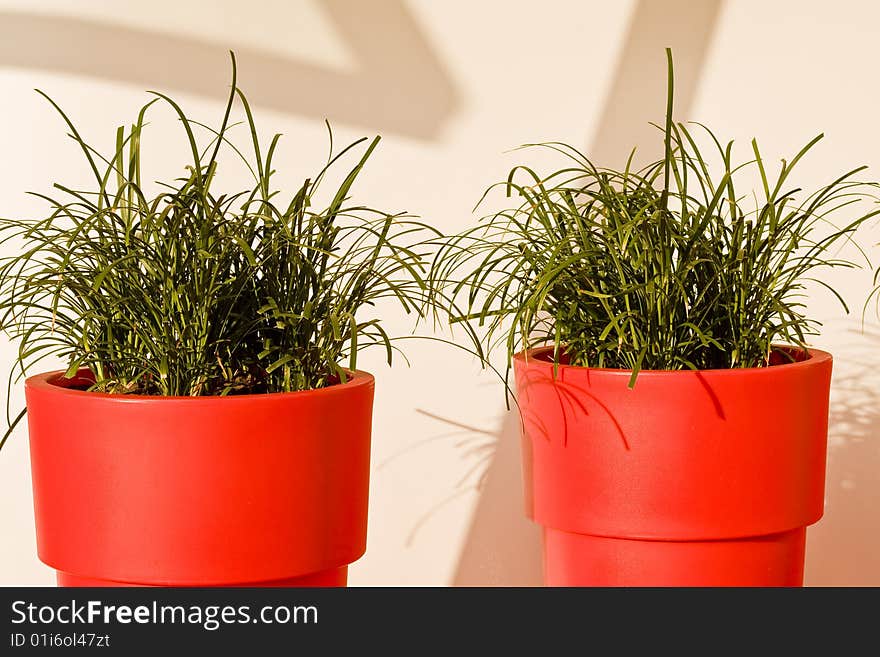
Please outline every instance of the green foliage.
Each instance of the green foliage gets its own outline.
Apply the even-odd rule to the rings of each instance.
[[[478,225],[445,241],[435,259],[431,274],[434,305],[446,309],[455,325],[463,326],[484,362],[492,350],[501,347],[509,359],[521,349],[552,343],[555,361],[584,366],[633,370],[632,386],[640,369],[665,370],[758,367],[768,364],[773,344],[780,342],[803,346],[819,325],[804,314],[803,296],[808,282],[828,286],[818,277],[818,269],[856,266],[836,253],[863,221],[875,214],[874,186],[855,179],[863,167],[847,172],[809,195],[790,185],[790,174],[821,134],[773,173],[753,140],[754,160],[734,163],[731,142],[724,146],[702,125],[698,130],[672,121],[672,60],[669,51],[669,92],[662,159],[638,171],[631,170],[632,155],[623,171],[599,168],[573,147],[556,142],[526,146],[551,149],[565,159],[560,169],[544,176],[525,165],[515,167],[499,187],[522,202],[485,217]],[[760,181],[760,192],[743,195],[736,182],[748,174]],[[698,143],[706,137],[720,166],[719,174]]]
[[[389,298],[407,312],[423,307],[423,255],[417,246],[432,229],[403,215],[395,215],[350,203],[351,188],[380,139],[360,140],[334,154],[331,132],[328,163],[285,199],[274,188],[273,156],[280,139],[277,134],[266,147],[260,143],[250,107],[236,83],[234,56],[232,87],[220,127],[215,130],[188,118],[172,99],[156,92],[129,129],[118,128],[115,152],[107,159],[86,143],[66,115],[55,104],[94,176],[94,187],[84,191],[57,184],[58,197],[41,196],[51,207],[50,215],[40,220],[11,219],[0,221],[0,240],[19,252],[0,261],[0,326],[20,345],[16,371],[21,377],[45,356],[60,356],[69,364],[68,375],[85,366],[94,374],[94,389],[107,392],[189,396],[290,391],[323,387],[346,378],[345,368],[355,369],[358,352],[371,345],[383,347],[390,364],[395,347],[372,306]],[[162,183],[160,193],[149,198],[142,185],[141,152],[148,112],[155,105],[166,105],[176,114],[192,158],[182,177]],[[242,159],[254,174],[254,186],[234,193],[217,191],[216,176],[223,154]],[[240,103],[253,147],[247,158],[227,138],[236,99]],[[319,204],[318,189],[347,158],[355,158],[325,204]]]

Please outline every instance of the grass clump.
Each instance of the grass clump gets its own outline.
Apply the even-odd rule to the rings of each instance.
[[[284,196],[275,187],[273,160],[280,135],[262,145],[246,97],[237,86],[234,55],[231,90],[219,128],[213,129],[187,117],[175,101],[161,93],[141,109],[134,124],[117,129],[115,151],[106,158],[90,147],[54,101],[95,179],[88,190],[55,184],[55,196],[39,195],[51,207],[48,216],[37,220],[11,219],[0,221],[0,241],[18,252],[0,260],[0,327],[19,344],[15,374],[22,377],[47,355],[64,358],[68,376],[85,367],[95,377],[92,389],[109,393],[178,396],[281,392],[317,388],[346,380],[346,369],[356,369],[358,352],[369,346],[381,346],[390,364],[395,346],[372,307],[386,299],[395,300],[406,313],[423,306],[423,255],[417,246],[432,229],[408,217],[352,203],[351,190],[380,139],[359,140],[334,153],[331,133],[328,163]],[[142,184],[141,153],[148,114],[156,104],[169,106],[176,116],[192,158],[179,178],[161,182],[158,194],[150,196]],[[244,190],[218,191],[215,178],[224,155],[242,159],[253,174],[254,184]],[[243,111],[245,129],[250,130],[251,153],[247,157],[227,139],[236,100]],[[341,182],[319,198],[318,191],[342,165]]]
[[[816,137],[774,173],[753,140],[753,160],[733,162],[731,142],[724,145],[707,129],[672,121],[673,78],[671,54],[668,50],[669,83],[663,158],[635,172],[631,155],[623,171],[601,168],[576,149],[561,143],[532,144],[526,147],[552,149],[564,159],[560,169],[543,176],[525,164],[514,167],[499,188],[519,203],[483,218],[479,225],[444,241],[431,269],[433,303],[447,311],[454,325],[463,326],[484,363],[495,347],[504,351],[509,365],[516,351],[551,344],[555,361],[590,367],[632,370],[631,386],[641,370],[693,370],[768,366],[774,344],[785,343],[805,348],[809,337],[818,333],[818,323],[805,314],[804,297],[808,284],[815,283],[842,297],[818,277],[822,269],[857,266],[839,255],[839,249],[862,223],[877,213],[872,185],[857,179],[864,166],[844,173],[810,194],[791,184],[791,172],[822,136]],[[737,182],[749,174],[760,183],[760,191],[743,194]],[[709,152],[698,144],[705,136],[711,145]],[[710,159],[721,163],[717,174]]]

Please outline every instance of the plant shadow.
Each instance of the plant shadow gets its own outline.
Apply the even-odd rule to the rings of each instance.
[[[880,586],[880,514],[877,507],[880,500],[880,330],[874,328],[864,331],[851,329],[847,332],[852,338],[845,347],[836,350],[830,409],[825,516],[808,533],[805,584],[820,586]]]
[[[483,475],[480,497],[473,514],[470,527],[458,561],[453,581],[454,586],[541,586],[543,582],[541,528],[525,516],[521,467],[521,424],[517,410],[510,410],[504,417],[500,430],[497,434],[490,466]]]

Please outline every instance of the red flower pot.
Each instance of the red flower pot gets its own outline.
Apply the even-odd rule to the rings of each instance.
[[[364,554],[366,539],[371,417],[374,382],[370,374],[357,372],[344,384],[302,392],[188,398],[106,394],[82,391],[83,378],[67,380],[58,372],[29,377],[26,390],[39,559],[57,570],[60,585],[265,586],[312,585],[346,585],[347,565]]]
[[[553,586],[802,586],[806,527],[821,519],[823,508],[831,355],[821,351],[795,352],[796,362],[751,369],[688,371],[641,371],[633,389],[627,388],[631,372],[559,365],[555,376],[550,347],[519,354],[514,359],[518,399],[523,419],[524,474],[527,514],[544,527],[545,584]]]

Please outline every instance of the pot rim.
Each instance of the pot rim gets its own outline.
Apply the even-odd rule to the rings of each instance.
[[[65,370],[56,370],[33,375],[25,379],[25,388],[50,392],[54,394],[78,396],[91,400],[100,399],[123,403],[148,403],[181,402],[190,404],[233,403],[238,399],[238,403],[267,399],[274,399],[282,397],[293,397],[302,398],[343,393],[353,388],[374,385],[374,376],[368,372],[357,370],[346,370],[350,378],[344,383],[338,383],[322,388],[286,392],[256,393],[237,394],[233,395],[175,396],[111,393],[84,390],[58,385],[58,381],[63,378]],[[91,373],[87,368],[81,368],[73,378],[79,378]]]
[[[777,364],[763,367],[741,368],[724,368],[693,370],[641,369],[637,377],[648,377],[652,378],[679,375],[709,374],[716,376],[742,375],[784,369],[808,367],[832,360],[832,355],[828,352],[817,349],[811,347],[805,350],[797,346],[782,344],[774,344],[773,348],[802,353],[806,352],[807,358],[788,363]],[[536,363],[540,366],[554,367],[554,362],[536,357],[551,351],[556,347],[549,345],[521,351],[514,354],[513,360],[529,367]],[[556,366],[560,371],[565,370],[594,372],[628,378],[632,376],[632,369],[626,369],[589,367],[560,363]]]

